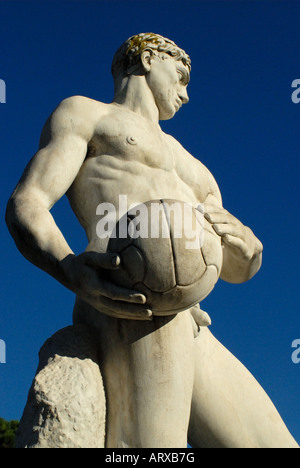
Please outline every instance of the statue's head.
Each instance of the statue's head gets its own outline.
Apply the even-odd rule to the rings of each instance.
[[[159,111],[159,120],[166,120],[172,118],[182,105],[188,102],[187,86],[189,82],[191,66],[191,62],[189,56],[172,41],[156,34],[150,33],[143,33],[131,37],[119,48],[114,57],[112,65],[112,72],[115,83],[115,90],[116,94],[121,90],[126,89],[124,80],[131,80],[136,77],[145,79],[146,84],[152,93],[157,107]]]
[[[131,37],[121,45],[121,47],[117,50],[112,63],[112,74],[115,80],[121,76],[127,76],[138,72],[141,68],[141,56],[144,51],[149,50],[154,55],[168,54],[176,60],[182,61],[185,66],[191,71],[191,62],[190,58],[185,51],[180,48],[172,41],[157,34],[151,33],[142,33]]]

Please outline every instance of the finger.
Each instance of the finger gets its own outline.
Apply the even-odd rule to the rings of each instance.
[[[201,204],[198,204],[196,208],[197,210],[198,211],[202,214],[204,214],[205,210],[204,204],[203,203],[199,203]]]
[[[88,299],[89,301],[96,309],[105,314],[115,318],[121,318],[131,320],[152,320],[152,312],[149,308],[145,307],[141,307],[137,305],[118,301],[114,301],[108,298],[101,296],[97,298],[90,296]]]
[[[227,212],[225,211],[219,211],[221,212],[205,213],[204,216],[211,224],[233,224],[238,226],[242,224],[236,218]]]
[[[243,234],[243,231],[240,226],[238,226],[231,224],[226,224],[221,223],[223,224],[213,224],[212,226],[216,233],[220,236],[229,235],[234,236],[240,238],[242,238]]]
[[[147,313],[143,313],[139,314],[135,313],[129,313],[126,311],[116,311],[112,309],[107,308],[103,306],[99,309],[100,312],[113,318],[126,320],[143,321],[151,321],[153,320],[153,316]]]
[[[116,269],[120,266],[121,262],[121,259],[119,255],[114,253],[102,253],[94,252],[90,251],[92,252],[87,252],[83,255],[85,255],[85,264],[98,268],[111,269]]]
[[[81,287],[83,293],[89,294],[96,297],[101,295],[109,298],[113,300],[123,301],[128,302],[140,304],[145,304],[147,299],[144,294],[139,291],[133,290],[119,286],[114,283],[110,281],[106,281],[103,277],[105,275],[99,275],[95,269],[89,265],[85,265],[82,278]]]
[[[250,254],[248,247],[245,242],[241,239],[237,237],[227,234],[223,237],[223,241],[225,245],[226,244],[232,247],[234,247],[238,249],[242,252],[245,257],[249,259],[251,257]]]
[[[115,301],[121,301],[140,304],[145,304],[147,299],[146,299],[145,295],[137,291],[131,290],[124,288],[122,288],[112,283],[102,280],[99,285],[98,293],[106,297]]]

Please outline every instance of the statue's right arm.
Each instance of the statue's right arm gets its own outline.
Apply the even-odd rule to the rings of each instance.
[[[114,317],[132,319],[149,319],[151,312],[146,309],[144,296],[136,292],[119,288],[113,284],[106,281],[98,274],[101,269],[118,268],[119,258],[111,254],[102,254],[94,252],[86,252],[76,257],[55,222],[50,212],[51,208],[67,191],[76,177],[86,157],[88,143],[92,137],[94,128],[88,117],[87,105],[82,97],[74,97],[64,100],[48,119],[42,133],[40,148],[29,163],[8,202],[6,213],[6,221],[10,232],[20,252],[31,262],[49,274],[69,289],[77,294],[101,312]]]
[[[42,132],[40,148],[28,164],[22,176],[7,205],[6,220],[10,231],[21,253],[29,260],[37,266],[63,280],[63,274],[57,267],[57,263],[73,253],[54,221],[50,213],[50,209],[66,192],[74,180],[85,158],[88,138],[88,128],[82,128],[79,121],[72,125],[76,114],[76,105],[71,99],[62,102],[49,118]]]

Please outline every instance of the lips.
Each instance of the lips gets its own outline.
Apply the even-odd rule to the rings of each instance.
[[[182,103],[181,99],[177,98],[179,99],[176,99],[176,103],[177,109],[178,110],[182,107]]]

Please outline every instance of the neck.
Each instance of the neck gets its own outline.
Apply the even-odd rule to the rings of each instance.
[[[149,88],[146,81],[145,76],[131,75],[128,77],[123,78],[121,82],[117,83],[115,90],[115,94],[113,102],[123,106],[151,121],[154,123],[158,124],[159,120],[159,112],[152,93]]]

